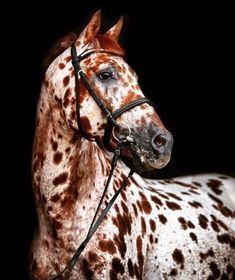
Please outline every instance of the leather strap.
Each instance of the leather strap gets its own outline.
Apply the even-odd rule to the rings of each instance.
[[[67,264],[64,269],[55,276],[50,279],[51,280],[57,280],[61,278],[64,274],[64,280],[70,279],[69,278],[69,277],[81,254],[92,237],[108,213],[110,209],[119,195],[123,189],[127,186],[128,180],[133,174],[135,169],[131,169],[128,175],[123,181],[121,187],[117,190],[108,204],[105,208],[100,215],[96,221],[96,219],[106,193],[115,169],[118,160],[121,153],[121,150],[123,142],[124,141],[120,141],[116,150],[115,150],[111,165],[111,170],[106,184],[101,198],[92,221],[90,227],[84,240],[77,249],[73,256]]]

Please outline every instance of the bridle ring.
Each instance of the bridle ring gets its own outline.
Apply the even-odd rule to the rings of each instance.
[[[123,139],[119,138],[118,137],[115,133],[115,129],[119,126],[119,127],[123,126],[127,128],[128,132],[128,135],[126,135],[124,140],[129,141],[128,139],[132,138],[131,135],[131,129],[126,124],[122,123],[117,123],[117,125],[112,128],[112,134],[115,140],[117,141],[121,141]]]

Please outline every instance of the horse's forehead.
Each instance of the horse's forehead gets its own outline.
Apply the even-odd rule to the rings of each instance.
[[[104,53],[102,54],[94,54],[93,56],[89,57],[85,60],[84,59],[84,64],[86,65],[88,69],[91,68],[93,68],[93,70],[98,70],[102,68],[104,66],[112,66],[120,73],[124,74],[124,76],[128,74],[136,75],[134,71],[121,56],[112,55]]]

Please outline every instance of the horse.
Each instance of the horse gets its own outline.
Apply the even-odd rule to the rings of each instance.
[[[225,175],[217,174],[206,174],[157,180],[143,178],[139,175],[143,171],[163,168],[170,160],[173,141],[172,135],[163,125],[151,101],[143,96],[135,71],[124,61],[124,51],[118,43],[119,36],[123,23],[122,18],[104,34],[99,33],[101,18],[100,10],[93,15],[88,24],[79,36],[67,36],[59,42],[61,50],[47,68],[41,89],[37,112],[32,164],[32,176],[38,220],[38,226],[32,242],[30,257],[30,276],[32,280],[67,279],[73,280],[78,279],[141,279],[145,280],[156,279],[235,279],[235,244],[234,179]],[[123,159],[129,159],[130,165]]]

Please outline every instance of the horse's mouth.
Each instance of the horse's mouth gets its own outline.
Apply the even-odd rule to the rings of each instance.
[[[133,164],[137,171],[141,172],[142,171],[149,171],[155,169],[160,169],[166,166],[170,160],[171,156],[171,151],[166,151],[162,154],[157,154],[151,149],[147,149],[147,148],[140,145],[132,144],[131,145],[131,152],[132,156]]]

